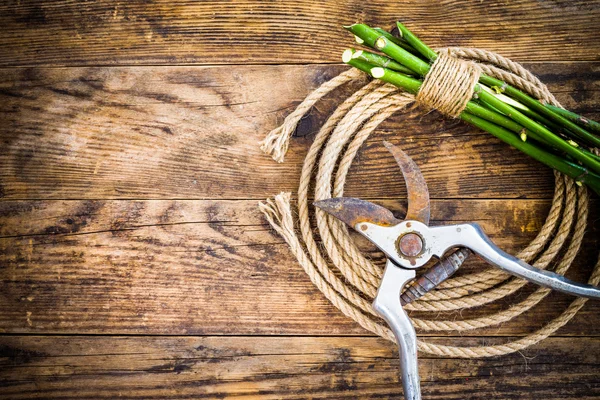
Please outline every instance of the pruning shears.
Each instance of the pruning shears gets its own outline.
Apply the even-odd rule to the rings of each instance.
[[[396,219],[391,211],[381,206],[355,198],[334,198],[316,201],[314,205],[347,224],[376,245],[387,257],[385,270],[373,303],[373,310],[387,322],[394,334],[398,345],[404,395],[408,400],[421,400],[421,394],[417,363],[417,346],[415,329],[402,306],[420,297],[451,276],[472,252],[490,264],[508,273],[544,287],[582,297],[600,299],[600,288],[574,282],[556,273],[536,268],[501,250],[487,236],[477,223],[468,223],[444,226],[429,226],[430,212],[429,192],[425,180],[418,167],[408,155],[392,144],[383,142],[395,158],[405,179],[408,196],[408,206],[405,220]],[[434,257],[440,260],[415,281],[416,269],[423,267]]]

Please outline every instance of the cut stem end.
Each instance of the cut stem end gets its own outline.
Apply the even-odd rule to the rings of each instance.
[[[347,49],[343,52],[342,56],[342,60],[344,63],[348,63],[353,57],[354,51],[353,49]]]
[[[384,76],[385,72],[384,68],[379,67],[375,67],[370,70],[371,75],[375,78],[381,78]]]

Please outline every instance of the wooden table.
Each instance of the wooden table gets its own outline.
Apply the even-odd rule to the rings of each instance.
[[[309,92],[347,67],[339,65],[341,51],[353,41],[340,27],[359,20],[388,28],[399,17],[431,46],[470,46],[490,49],[521,62],[539,76],[568,108],[596,119],[600,117],[599,2],[565,0],[484,2],[454,1],[259,1],[42,1],[5,1],[0,7],[0,390],[2,399],[39,398],[83,399],[96,398],[397,398],[401,395],[395,346],[366,332],[325,300],[257,210],[257,202],[282,191],[296,191],[302,161],[318,127],[341,99],[343,91],[326,99],[303,121],[293,140],[285,163],[277,164],[258,150],[258,142],[284,119]],[[347,194],[384,202],[399,210],[404,206],[405,189],[391,158],[380,145],[383,138],[399,143],[422,167],[433,198],[433,218],[439,223],[477,220],[504,249],[514,253],[534,237],[548,213],[554,185],[551,171],[482,132],[461,123],[416,111],[392,117],[367,141],[350,173]],[[519,354],[480,360],[444,359],[422,355],[419,366],[425,399],[594,398],[600,396],[600,302],[591,302],[553,337]],[[494,328],[430,339],[459,346],[499,343],[535,330],[564,310],[571,298],[554,293],[526,315]],[[584,281],[597,257],[600,215],[593,210],[586,241],[571,277]],[[526,290],[486,309],[504,309],[525,296]],[[481,314],[477,310],[463,313],[462,318]],[[475,261],[469,268],[484,268]]]

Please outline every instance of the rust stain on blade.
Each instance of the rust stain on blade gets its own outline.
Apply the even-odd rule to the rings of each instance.
[[[403,174],[407,189],[408,197],[408,208],[405,220],[416,220],[428,225],[430,218],[430,207],[429,194],[426,182],[420,170],[414,161],[401,149],[386,141],[383,141],[384,146],[392,153]]]
[[[339,219],[353,228],[359,223],[363,222],[367,222],[383,226],[392,226],[402,222],[393,216],[391,211],[383,207],[367,201],[354,198],[340,198],[334,198],[317,201],[312,204],[331,215]]]

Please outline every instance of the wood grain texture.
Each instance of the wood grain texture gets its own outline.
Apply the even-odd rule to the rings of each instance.
[[[331,305],[309,280],[279,236],[271,231],[253,201],[129,201],[95,201],[0,201],[0,279],[3,289],[0,295],[0,328],[8,333],[170,334],[213,334],[258,335],[268,334],[365,335],[365,331]],[[510,252],[516,252],[535,236],[548,211],[549,200],[439,200],[433,202],[432,215],[436,224],[478,221],[497,244]],[[530,312],[509,323],[481,331],[464,332],[463,335],[521,335],[538,328],[565,309],[571,297],[555,293]],[[598,214],[593,213],[586,243],[569,276],[579,281],[587,279],[598,244]],[[588,323],[600,311],[598,302],[589,302],[576,318],[559,332],[563,335],[600,335],[600,326]],[[485,308],[437,315],[443,319],[470,318],[507,307],[522,298],[533,288],[531,284],[527,289]],[[381,254],[364,240],[357,239],[362,250],[381,262]],[[382,201],[384,205],[402,215],[404,207],[400,201]],[[485,268],[485,264],[474,259],[463,268],[464,272]]]
[[[334,108],[358,86],[350,85],[325,98],[304,118],[293,138],[285,165],[278,165],[258,150],[257,142],[281,122],[308,93],[346,68],[337,64],[343,49],[354,42],[339,26],[362,20],[386,28],[399,18],[433,47],[458,45],[486,48],[523,62],[550,87],[564,105],[591,118],[600,119],[600,44],[597,27],[600,1],[387,1],[279,0],[196,1],[138,0],[127,1],[7,0],[0,5],[0,399],[181,398],[306,399],[401,398],[396,346],[370,335],[326,301],[258,211],[256,202],[283,190],[296,191],[301,164],[317,130]],[[399,144],[420,164],[432,193],[434,224],[478,221],[501,247],[514,254],[534,237],[547,214],[554,185],[551,171],[471,127],[417,110],[386,120],[361,150],[349,176],[346,194],[372,199],[403,215],[406,192],[393,161],[380,144],[384,138]],[[484,360],[451,360],[422,355],[419,365],[425,399],[600,398],[599,302],[591,302],[557,335],[522,353]],[[499,327],[444,336],[418,333],[438,343],[473,346],[504,343],[537,329],[564,310],[571,297],[554,293],[529,313]],[[598,199],[594,198],[586,241],[569,277],[584,282],[600,247]],[[531,284],[513,296],[479,310],[440,314],[443,319],[468,318],[509,307],[533,290]],[[382,255],[363,239],[355,236],[361,250],[380,264]],[[473,258],[459,273],[486,268]]]
[[[282,399],[402,398],[395,346],[381,339],[369,337],[350,338],[293,337],[72,337],[6,336],[0,338],[0,399],[87,399],[92,398],[157,399],[161,398],[178,399],[200,398],[205,399],[241,398]],[[600,338],[579,338],[575,347],[571,338],[552,338],[519,354],[484,360],[439,359],[422,355],[419,366],[424,399],[503,399],[540,398],[552,400],[569,398],[594,399],[600,397],[600,364],[597,355],[600,351]],[[449,341],[454,345],[474,345],[500,343],[506,339],[482,338],[454,338]]]
[[[27,69],[4,69],[0,75],[0,195],[6,199],[198,198],[261,199],[279,192],[296,190],[303,160],[316,131],[328,115],[356,85],[337,91],[316,106],[297,131],[284,164],[278,164],[259,150],[258,143],[268,131],[276,127],[310,91],[343,70],[344,66],[238,66],[213,68],[191,67]],[[437,114],[417,110],[395,116],[385,122],[363,147],[349,175],[347,196],[397,198],[405,195],[404,185],[392,158],[381,144],[382,138],[400,144],[419,164],[427,180],[433,198],[551,198],[554,184],[551,171],[487,134],[460,122],[444,119]],[[598,115],[600,63],[527,64],[545,82],[565,105],[592,118]]]
[[[367,5],[359,0],[339,1],[288,0],[271,2],[256,0],[230,1],[187,1],[155,0],[74,2],[63,0],[48,3],[31,0],[8,0],[0,5],[0,22],[3,32],[0,36],[0,66],[32,65],[201,64],[222,64],[271,63],[282,64],[339,62],[343,49],[354,44],[351,37],[341,27],[359,21],[388,28],[399,18],[432,47],[457,46],[486,48],[518,60],[536,61],[599,60],[600,48],[597,33],[597,22],[600,17],[600,7],[597,1],[556,0],[541,2],[530,0],[483,2],[459,1],[401,1],[371,0]]]

